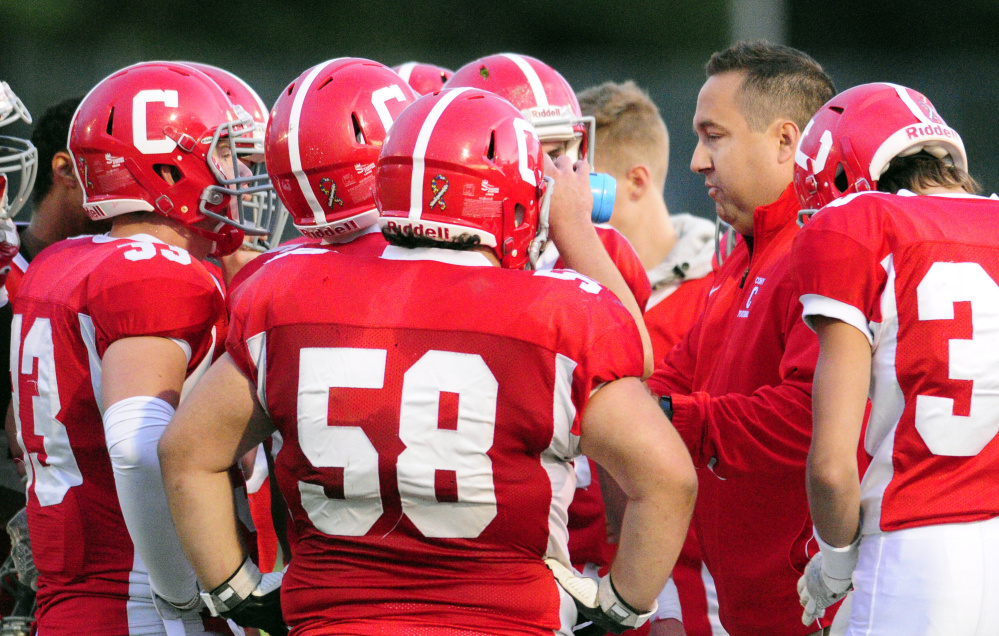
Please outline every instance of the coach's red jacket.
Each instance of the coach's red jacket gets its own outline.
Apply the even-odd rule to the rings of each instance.
[[[792,287],[789,270],[791,241],[799,229],[795,221],[799,207],[791,185],[776,202],[755,209],[753,236],[741,240],[716,274],[703,314],[684,339],[675,346],[648,382],[657,395],[673,396],[673,423],[687,445],[699,474],[699,493],[693,521],[705,561],[717,585],[721,621],[731,636],[800,636],[814,632],[824,625],[802,626],[796,583],[815,548],[805,488],[805,463],[811,437],[811,385],[818,352],[817,336],[802,322],[802,307]]]

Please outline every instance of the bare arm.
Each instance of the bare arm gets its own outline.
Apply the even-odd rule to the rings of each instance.
[[[642,339],[644,354],[644,378],[652,374],[654,362],[651,343],[641,310],[625,280],[610,257],[596,233],[591,222],[592,195],[589,184],[590,166],[584,161],[573,163],[567,156],[561,156],[555,163],[545,154],[545,173],[556,181],[550,205],[550,235],[565,263],[574,270],[595,280],[612,291],[630,312]]]
[[[256,397],[254,385],[242,373],[227,353],[216,361],[186,399],[160,441],[159,453],[167,495],[180,541],[204,588],[211,591],[222,583],[243,563],[245,553],[238,539],[232,492],[227,471],[240,457],[265,439],[274,429]]]
[[[624,514],[617,554],[611,568],[612,581],[622,599],[640,610],[651,608],[669,576],[684,542],[696,495],[697,477],[683,443],[638,378],[624,378],[605,385],[590,400],[583,415],[580,450],[605,468],[620,486],[628,501]]]
[[[812,518],[820,537],[831,546],[842,547],[851,544],[859,530],[860,492],[857,451],[870,382],[871,348],[866,336],[850,324],[816,315],[813,320],[820,343],[820,352],[814,378],[813,395],[813,437],[807,461],[807,489]]]

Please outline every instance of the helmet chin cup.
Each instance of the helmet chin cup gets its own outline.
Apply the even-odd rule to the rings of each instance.
[[[539,209],[537,230],[535,237],[531,242],[528,251],[529,265],[530,269],[536,269],[536,264],[548,240],[550,204],[555,185],[554,178],[545,175],[542,179],[544,184],[544,189]]]
[[[209,239],[213,241],[213,247],[209,255],[213,257],[220,257],[227,256],[235,252],[243,243],[245,235],[240,229],[227,223],[219,222],[213,231],[191,226],[188,226],[193,233],[201,237]]]

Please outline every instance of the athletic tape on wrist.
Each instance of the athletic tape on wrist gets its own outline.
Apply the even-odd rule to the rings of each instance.
[[[239,568],[224,582],[210,592],[201,592],[203,600],[213,616],[218,616],[235,608],[255,590],[262,579],[262,575],[257,567],[248,556],[247,556]]]

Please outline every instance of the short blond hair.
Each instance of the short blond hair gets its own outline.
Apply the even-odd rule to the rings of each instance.
[[[623,83],[608,82],[585,90],[578,97],[583,114],[594,117],[596,121],[595,150],[607,170],[618,175],[624,175],[633,165],[642,164],[648,166],[654,183],[658,183],[660,188],[664,187],[668,169],[669,149],[669,137],[667,128],[656,105],[645,92],[630,80]]]

